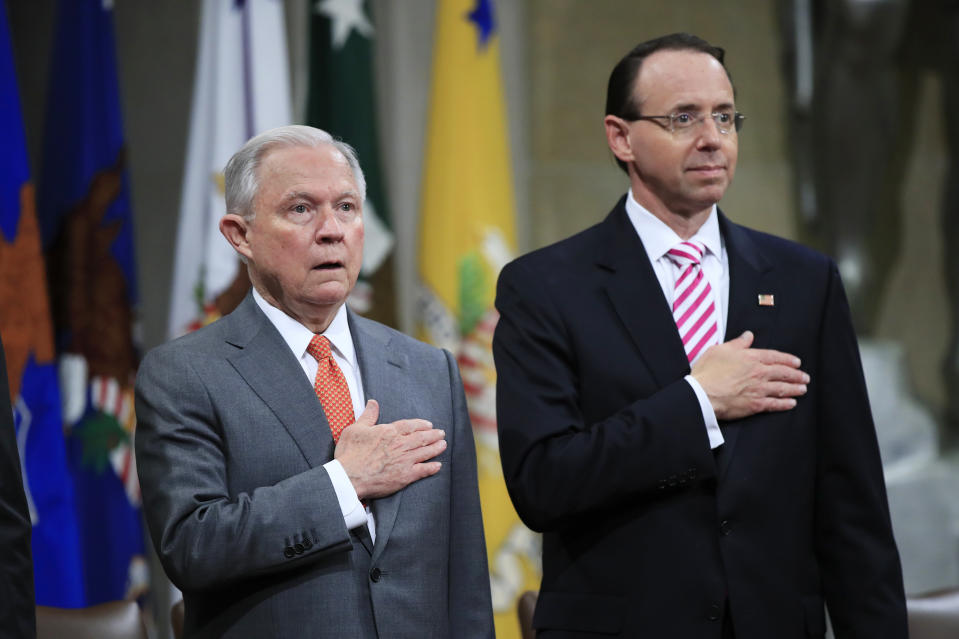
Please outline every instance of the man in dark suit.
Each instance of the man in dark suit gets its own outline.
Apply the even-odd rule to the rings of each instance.
[[[478,495],[474,443],[457,365],[450,354],[354,315],[343,304],[356,282],[362,258],[364,179],[353,150],[317,128],[292,126],[271,130],[247,142],[225,168],[227,212],[219,228],[247,264],[253,291],[233,313],[203,329],[151,351],[140,366],[136,390],[138,423],[136,449],[145,514],[157,552],[170,578],[184,592],[186,637],[489,638],[493,633],[490,587]]]
[[[0,627],[5,636],[24,639],[35,636],[34,584],[31,551],[32,526],[23,487],[20,460],[16,439],[4,351],[0,341]]]
[[[494,338],[500,444],[506,484],[519,514],[530,527],[543,533],[543,579],[533,623],[541,638],[608,637],[791,639],[824,636],[826,603],[838,639],[905,638],[907,633],[900,563],[891,530],[879,454],[855,339],[838,271],[829,259],[794,243],[735,225],[716,208],[735,172],[741,115],[736,112],[733,88],[720,49],[685,33],[641,43],[618,63],[610,76],[605,125],[609,147],[629,177],[630,189],[601,224],[514,261],[501,272],[496,304],[501,316]]]

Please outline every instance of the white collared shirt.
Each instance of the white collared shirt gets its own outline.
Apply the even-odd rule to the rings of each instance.
[[[362,379],[350,330],[345,305],[341,305],[330,324],[322,334],[330,341],[332,356],[343,373],[349,389],[355,417],[359,417],[365,407]],[[268,303],[257,290],[253,288],[254,300],[283,338],[300,364],[312,387],[318,367],[318,362],[307,350],[314,333],[281,310]],[[323,465],[331,478],[348,530],[367,524],[371,537],[375,540],[375,523],[372,512],[361,504],[354,488],[340,462],[334,459]]]
[[[625,206],[628,217],[641,240],[660,285],[666,302],[671,309],[676,281],[682,269],[666,256],[667,252],[683,240],[671,228],[636,201],[630,188]],[[729,275],[728,258],[719,228],[717,208],[714,204],[706,221],[690,239],[701,242],[707,247],[701,263],[702,271],[712,289],[716,309],[717,333],[723,342],[728,311],[729,287]],[[724,442],[714,411],[708,397],[697,380],[688,374],[685,378],[693,389],[699,401],[711,447],[715,449]]]

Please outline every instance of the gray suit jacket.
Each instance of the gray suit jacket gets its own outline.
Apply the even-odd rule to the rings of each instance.
[[[170,579],[185,593],[185,634],[189,637],[454,637],[492,637],[493,631],[487,564],[477,486],[474,445],[458,368],[449,353],[418,342],[383,325],[349,314],[349,320],[366,395],[379,401],[381,424],[404,418],[424,418],[446,432],[448,447],[440,457],[442,471],[372,504],[377,530],[375,546],[364,528],[347,531],[330,478],[322,465],[332,459],[334,447],[325,415],[309,381],[278,332],[249,295],[236,311],[205,328],[150,351],[140,367],[136,388],[136,454],[146,518],[157,552]]]

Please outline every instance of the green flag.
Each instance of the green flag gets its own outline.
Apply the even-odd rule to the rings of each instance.
[[[349,300],[351,307],[367,316],[390,325],[396,325],[396,316],[392,261],[393,236],[387,207],[379,158],[373,74],[373,40],[375,33],[367,0],[319,0],[311,4],[310,51],[310,78],[306,118],[308,124],[325,130],[348,143],[357,150],[367,183],[367,199],[364,210],[365,234],[363,266],[358,284]]]

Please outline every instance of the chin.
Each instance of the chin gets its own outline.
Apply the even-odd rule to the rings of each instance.
[[[347,298],[352,287],[343,282],[328,282],[312,289],[307,296],[312,304],[323,306],[335,306],[343,303]]]

